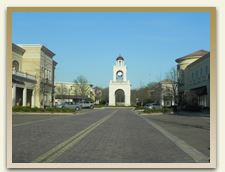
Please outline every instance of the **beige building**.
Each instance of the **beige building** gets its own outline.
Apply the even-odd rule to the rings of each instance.
[[[23,56],[25,52],[25,50],[15,44],[12,44],[12,106],[30,106],[34,107],[35,106],[34,102],[35,96],[34,91],[35,93],[35,89],[37,82],[36,76],[26,73],[24,69],[23,71]]]
[[[100,103],[102,100],[102,94],[103,96],[102,88],[96,86],[96,87],[93,88],[95,95],[95,104],[100,104]]]
[[[185,90],[188,90],[197,95],[198,106],[199,105],[203,107],[210,107],[210,53],[207,53],[207,54],[203,56],[199,59],[191,64],[186,68],[185,77],[185,81],[186,85],[185,86]]]
[[[68,101],[72,101],[76,99],[83,99],[81,95],[81,90],[79,85],[72,82],[56,82],[55,85],[55,104],[61,104],[63,102]],[[93,101],[95,101],[95,91],[92,85],[90,84],[86,84],[88,85],[83,86],[83,88],[85,92],[85,98],[90,99]]]
[[[177,94],[173,92],[177,92],[177,89],[176,88],[172,88],[174,87],[173,85],[173,81],[166,79],[161,81],[160,80],[161,92],[161,98],[160,102],[161,106],[168,107],[174,106],[175,104],[175,99],[174,95]]]
[[[175,61],[177,62],[178,78],[179,85],[178,89],[180,98],[179,99],[180,103],[187,103],[188,97],[190,100],[188,101],[193,104],[197,104],[198,106],[205,107],[209,107],[210,105],[210,53],[207,51],[203,50],[199,50],[181,58],[179,58]]]
[[[50,106],[54,105],[54,75],[55,67],[57,64],[53,59],[53,58],[55,54],[47,48],[45,46],[38,44],[21,44],[17,45],[13,44],[13,65],[14,67],[16,63],[19,63],[20,68],[18,69],[22,72],[25,73],[30,76],[34,76],[32,77],[35,78],[35,85],[32,86],[32,97],[31,106],[34,107],[43,107]],[[29,104],[24,104],[19,103],[19,105],[27,106],[28,105],[29,107]],[[19,53],[14,49],[18,49],[22,51]],[[25,91],[24,96],[26,94],[25,88],[23,91],[24,93]],[[13,105],[18,105],[14,103],[13,103]],[[16,100],[19,98],[15,98]],[[24,97],[22,98],[25,99]]]

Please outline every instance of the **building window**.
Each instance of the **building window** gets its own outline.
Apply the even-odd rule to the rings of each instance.
[[[17,73],[19,70],[19,65],[18,61],[14,60],[12,64],[12,69],[16,71]]]
[[[44,79],[48,78],[47,77],[47,71],[48,73],[47,69],[44,69]]]
[[[45,70],[44,67],[41,67],[41,74],[43,79],[44,77],[45,73],[44,75]]]
[[[205,68],[205,72],[207,76],[208,73],[208,64]]]
[[[47,69],[47,78],[49,81],[49,71]]]
[[[51,81],[51,71],[48,70],[48,80]]]

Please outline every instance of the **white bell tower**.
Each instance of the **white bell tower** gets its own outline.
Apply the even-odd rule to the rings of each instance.
[[[117,57],[116,62],[113,68],[113,80],[110,80],[109,87],[109,106],[114,106],[118,105],[123,106],[130,106],[130,88],[131,90],[130,82],[131,81],[127,80],[127,68],[125,64],[124,59],[122,56],[118,56],[120,57]],[[122,97],[116,99],[117,95],[117,91],[118,93],[120,91],[124,96],[124,98],[120,98]]]

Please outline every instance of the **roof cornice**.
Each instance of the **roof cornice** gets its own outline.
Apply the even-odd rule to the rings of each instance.
[[[25,50],[19,46],[13,43],[12,44],[12,51],[20,55],[23,55],[25,52]]]
[[[42,44],[41,51],[42,51],[47,55],[52,58],[53,58],[54,55],[55,57],[55,54],[50,50],[43,45]]]

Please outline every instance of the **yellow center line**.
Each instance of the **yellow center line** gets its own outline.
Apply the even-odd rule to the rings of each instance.
[[[51,149],[47,152],[41,155],[32,161],[34,163],[38,163],[43,162],[48,163],[53,161],[63,154],[66,151],[70,149],[76,144],[80,141],[86,136],[103,123],[112,117],[118,110],[115,111],[111,113],[107,116],[92,124],[90,126],[76,134],[65,141],[57,145]]]
[[[88,111],[84,112],[80,112],[79,114],[79,112],[75,114],[71,115],[66,115],[54,117],[50,117],[46,119],[38,120],[30,121],[17,124],[13,124],[13,127],[19,127],[20,126],[29,125],[34,123],[38,123],[43,121],[47,121],[57,119],[68,117],[75,116],[84,115],[89,113],[91,111]]]
[[[47,121],[51,120],[58,119],[66,117],[69,117],[67,116],[62,116],[60,117],[50,117],[46,119],[39,120],[31,121],[26,122],[17,124],[13,124],[13,127],[24,126],[25,125],[29,125],[34,123],[38,123],[43,121]],[[73,116],[75,115],[70,115]]]

